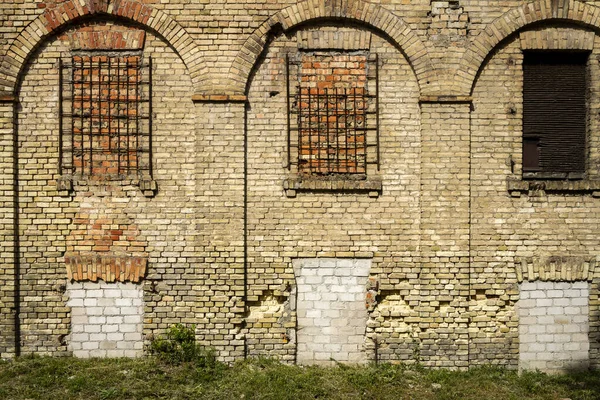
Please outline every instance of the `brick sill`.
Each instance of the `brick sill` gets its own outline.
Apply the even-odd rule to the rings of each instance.
[[[350,193],[368,193],[369,197],[378,198],[382,191],[382,180],[380,176],[369,176],[362,179],[352,179],[344,177],[309,177],[292,175],[283,181],[283,187],[287,197],[291,198],[296,197],[297,192],[314,192],[329,193],[333,192]]]
[[[92,186],[102,184],[106,184],[107,182],[114,183],[121,185],[126,184],[130,184],[138,187],[145,197],[150,198],[154,197],[157,194],[158,188],[156,181],[148,178],[128,177],[122,177],[119,179],[113,179],[103,180],[98,177],[84,178],[62,175],[57,181],[57,190],[60,197],[70,197],[72,193],[76,191],[76,187],[78,183],[83,181],[85,185],[90,185]]]
[[[512,178],[507,178],[507,189],[511,197],[521,197],[522,194],[528,194],[532,192],[560,193],[571,194],[590,194],[594,197],[600,197],[600,179],[565,180],[524,180]]]

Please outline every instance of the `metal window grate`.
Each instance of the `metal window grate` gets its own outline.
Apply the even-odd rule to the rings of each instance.
[[[298,168],[299,172],[314,174],[365,174],[367,169],[367,133],[368,100],[364,88],[336,88],[330,89],[300,88],[297,95],[298,123],[298,144],[299,149]]]
[[[151,59],[146,63],[142,63],[140,56],[124,55],[76,55],[71,58],[70,63],[61,62],[60,75],[61,94],[59,111],[60,115],[60,173],[70,175],[120,177],[136,173],[151,175],[152,95],[152,70]]]
[[[290,57],[286,55],[287,101],[287,121],[288,167],[292,173],[315,177],[343,177],[362,180],[369,174],[379,170],[379,114],[378,59],[377,54],[359,54],[343,52],[326,52],[322,53],[299,53]],[[293,85],[290,76],[297,77],[297,84]]]

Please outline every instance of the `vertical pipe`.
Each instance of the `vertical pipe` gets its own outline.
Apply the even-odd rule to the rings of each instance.
[[[297,118],[298,122],[298,129],[297,134],[298,138],[297,155],[297,172],[300,172],[300,166],[302,150],[302,119],[303,115],[302,102],[303,101],[302,96],[302,89],[299,85],[297,88],[298,94],[297,106],[298,116]]]
[[[290,162],[291,156],[290,152],[291,142],[290,144],[291,138],[291,118],[290,97],[291,93],[290,93],[289,70],[289,56],[287,53],[285,61],[286,63],[285,69],[286,67],[286,89],[287,111],[287,168],[291,167],[290,166]]]
[[[153,119],[153,105],[152,101],[153,95],[152,76],[153,72],[152,57],[150,57],[149,60],[149,110],[148,123],[149,131],[148,135],[149,135],[148,139],[149,165],[148,164],[150,179],[153,175],[152,162],[153,164],[153,152],[152,135],[153,127],[152,123]]]
[[[126,174],[129,173],[130,167],[129,151],[130,149],[130,120],[129,116],[130,112],[129,106],[130,107],[129,101],[130,102],[129,94],[130,90],[130,70],[129,57],[126,60],[126,130],[125,128],[126,134],[126,144],[125,148],[126,156]]]
[[[59,67],[58,65],[59,72],[58,80],[59,78],[58,86],[58,112],[59,116],[58,137],[59,141],[58,156],[58,173],[61,174],[63,167],[63,120],[64,122],[63,113],[63,95],[62,91],[63,87],[63,65],[62,58],[59,58]]]
[[[14,327],[15,357],[21,356],[21,336],[20,313],[21,309],[20,282],[21,267],[20,262],[20,237],[19,214],[19,187],[18,158],[19,154],[18,147],[18,109],[16,101],[13,105],[13,149],[12,153],[13,161],[13,238],[14,282],[13,312],[14,310]]]
[[[353,131],[354,145],[354,172],[358,174],[358,156],[357,154],[358,150],[358,134],[359,130],[358,123],[357,97],[356,91],[356,87],[352,88],[353,110],[353,127],[354,133]]]
[[[85,172],[84,159],[84,109],[85,105],[84,98],[84,71],[85,67],[83,58],[80,58],[80,75],[81,75],[79,80],[80,88],[80,98],[81,108],[79,111],[80,127],[80,131],[81,139],[80,146],[81,172],[82,176]]]
[[[70,135],[71,143],[71,152],[70,150],[71,158],[71,173],[74,174],[75,172],[74,157],[75,157],[74,153],[75,149],[74,145],[75,139],[74,140],[75,130],[75,96],[75,61],[73,56],[71,59],[71,84],[70,88],[71,98],[71,137]]]
[[[380,171],[380,134],[379,111],[379,68],[378,53],[375,56],[375,62],[376,80],[375,84],[376,90],[375,102],[376,102],[375,106],[376,120],[376,148],[377,170]],[[367,126],[365,119],[365,127]]]
[[[326,120],[326,145],[327,167],[327,171],[329,174],[332,170],[331,166],[331,162],[329,154],[330,148],[330,140],[329,117],[329,111],[330,93],[326,87],[325,92],[325,110],[326,116],[325,114]]]
[[[339,117],[340,119],[339,110],[339,92],[338,88],[335,88],[335,117],[336,129],[335,128],[336,135],[336,172],[340,173],[340,136]]]
[[[100,55],[98,58],[98,70],[97,68],[98,74],[98,130],[96,147],[98,150],[102,150],[101,142],[102,144],[102,135],[103,133],[102,124],[102,72],[103,74],[102,67],[102,59]],[[92,147],[90,150],[90,154],[92,154],[94,150]],[[102,160],[102,156],[100,153],[101,158]],[[92,173],[93,175],[93,168]]]
[[[249,310],[248,307],[248,121],[248,114],[249,104],[245,102],[244,107],[244,121],[243,119],[244,129],[243,167],[244,171],[243,192],[243,274],[243,278],[244,290],[243,294],[244,298],[244,307],[247,315]],[[247,337],[244,334],[244,358],[246,359],[248,355]]]
[[[135,164],[134,168],[137,172],[139,165],[139,154],[140,156],[139,147],[139,125],[140,97],[140,89],[139,91],[141,72],[141,64],[139,59],[136,59],[135,78],[135,88],[134,86],[135,94],[135,132],[134,134],[135,158],[134,157]],[[131,174],[131,170],[127,172]]]
[[[345,170],[344,172],[348,173],[349,167],[349,162],[348,127],[348,97],[349,93],[345,88],[344,92],[344,105],[343,109],[344,117],[344,123],[343,127],[344,131],[344,146],[345,152],[344,156],[345,166]]]
[[[117,58],[117,88],[116,92],[117,98],[117,121],[116,119],[117,127],[117,174],[120,175],[121,173],[121,123],[122,125],[121,118],[122,115],[121,110],[121,85],[122,87],[121,78],[121,58]]]
[[[108,144],[108,151],[110,156],[112,157],[112,134],[111,129],[112,121],[111,116],[112,100],[111,98],[112,80],[111,74],[112,70],[112,57],[109,56],[108,59],[107,83],[108,88],[107,95],[107,118],[108,124],[107,122],[108,128],[107,132]]]
[[[312,144],[313,140],[312,138],[313,124],[311,112],[312,104],[311,93],[311,89],[309,86],[308,91],[308,99],[307,101],[308,111],[308,160],[309,172],[313,172],[313,161],[312,163],[313,149]]]
[[[89,137],[89,151],[90,149],[89,158],[89,172],[91,177],[93,170],[93,157],[92,153],[93,145],[92,141],[93,127],[93,105],[92,107],[93,101],[93,63],[92,65],[93,58],[91,55],[89,59],[90,60],[89,64],[90,84],[90,104],[89,102],[90,107],[89,132],[88,131]]]
[[[321,103],[322,95],[317,87],[316,100],[316,159],[315,157],[316,162],[317,174],[321,169],[321,136],[322,132],[321,125],[322,125],[321,118]]]
[[[75,57],[71,57],[71,174],[75,174]],[[83,109],[83,105],[81,108]]]

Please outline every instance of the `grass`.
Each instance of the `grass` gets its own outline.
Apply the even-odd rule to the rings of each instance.
[[[228,399],[385,399],[496,400],[551,399],[600,400],[600,372],[585,372],[554,376],[536,372],[518,373],[495,367],[481,367],[462,372],[429,369],[399,365],[339,366],[329,368],[292,366],[265,359],[253,359],[227,366],[218,362],[202,365],[193,362],[169,363],[154,357],[139,359],[91,359],[26,357],[15,360],[0,361],[0,399],[12,400],[29,399],[57,399],[61,400],[82,399]]]

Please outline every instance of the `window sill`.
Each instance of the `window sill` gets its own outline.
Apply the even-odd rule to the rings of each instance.
[[[330,192],[353,193],[368,193],[369,197],[378,198],[382,191],[382,180],[380,176],[366,176],[361,179],[355,179],[359,177],[331,176],[327,176],[321,177],[292,175],[283,181],[283,187],[287,197],[291,198],[296,197],[297,192],[319,192],[323,193]]]
[[[130,179],[126,179],[122,178],[118,180],[104,180],[100,177],[87,177],[83,179],[86,185],[95,182],[95,184],[103,182],[119,182],[119,184],[131,184],[138,187],[145,197],[152,198],[157,194],[158,188],[156,181],[154,179],[133,177]],[[72,176],[62,175],[57,181],[57,192],[60,197],[70,197],[75,190],[76,183],[79,179]]]
[[[532,192],[560,193],[573,194],[590,194],[594,197],[600,197],[600,179],[565,180],[519,179],[507,178],[507,189],[511,197],[521,197],[522,194],[529,194]]]

